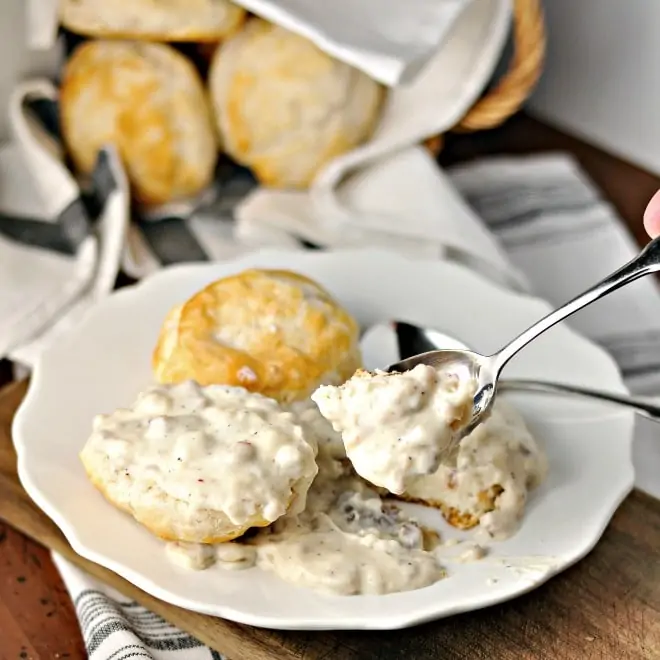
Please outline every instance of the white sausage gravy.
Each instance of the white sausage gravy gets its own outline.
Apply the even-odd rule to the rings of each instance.
[[[317,389],[312,396],[321,413],[341,435],[347,455],[358,474],[368,481],[395,494],[402,494],[413,478],[434,473],[440,465],[441,453],[450,443],[454,435],[469,419],[475,387],[474,382],[461,381],[456,375],[439,371],[427,365],[421,364],[404,373],[395,373],[359,371],[342,386],[325,385]]]
[[[149,528],[163,536],[206,542],[209,535],[225,540],[252,526],[271,523],[292,509],[302,511],[305,505],[305,496],[317,472],[315,438],[305,430],[294,413],[282,409],[276,401],[241,388],[218,385],[202,387],[191,380],[177,384],[152,386],[138,396],[132,406],[95,418],[92,433],[81,453],[81,458],[92,479],[112,502],[130,511]]]
[[[281,456],[281,468],[271,468],[275,484],[281,469],[301,478],[300,484],[312,479],[304,446],[317,450],[315,461],[318,472],[307,492],[298,492],[296,505],[267,527],[252,530],[238,540],[216,544],[168,542],[166,551],[171,560],[190,570],[204,570],[214,565],[227,569],[245,569],[256,566],[272,572],[292,584],[338,595],[381,594],[425,588],[446,576],[441,547],[436,548],[438,537],[409,517],[377,487],[369,485],[357,475],[346,456],[341,437],[310,400],[285,409],[275,402],[252,401],[252,394],[216,389],[209,395],[204,388],[188,386],[177,390],[176,410],[189,425],[186,429],[169,425],[168,432],[148,440],[149,452],[142,457],[131,454],[131,461],[151,465],[160,462],[156,476],[165,491],[179,494],[182,475],[174,475],[172,485],[168,485],[169,470],[200,468],[207,477],[223,462],[220,456],[254,430],[242,412],[246,404],[262,432],[268,420],[287,433],[282,445],[295,447],[305,466],[292,468]],[[432,475],[402,478],[412,497],[432,503],[447,500],[454,508],[475,512],[491,537],[502,538],[514,532],[523,510],[527,491],[545,476],[545,459],[515,412],[502,409],[498,401],[491,418],[461,442],[456,465],[436,467]],[[393,420],[399,434],[408,437],[415,426],[436,428],[459,415],[453,413],[472,393],[440,384],[420,369],[408,381],[388,376],[376,381],[383,398],[376,410],[366,410],[364,419],[358,416],[358,402],[351,412],[357,424],[387,419],[386,408],[397,406]],[[221,418],[211,410],[214,406],[237,407],[228,417],[239,422],[234,430],[223,428],[222,450],[206,468],[201,445],[186,434],[201,427],[196,417],[203,409],[204,429],[212,428]],[[166,412],[151,396],[138,406],[140,419],[112,425],[113,434],[103,436],[119,451],[115,460],[127,460],[122,434],[143,432],[151,426],[150,416],[160,420]],[[256,492],[272,492],[269,469],[261,467],[261,482],[239,474],[247,468],[240,461],[234,463],[235,477],[246,489],[251,482]],[[475,494],[496,483],[501,487],[489,511],[474,508]],[[435,386],[454,403],[441,403],[441,418],[428,409],[435,398]],[[191,501],[208,503],[223,495],[203,488],[204,497]],[[419,473],[432,469],[432,452],[429,448],[425,463],[418,465]],[[279,455],[272,444],[266,444],[271,461]],[[392,462],[382,461],[386,473],[390,468],[401,479]],[[414,432],[408,450],[417,451]],[[186,487],[200,483],[185,477]],[[158,394],[169,391],[159,385]],[[183,454],[176,448],[189,447]],[[356,398],[362,396],[359,383]]]
[[[216,562],[226,569],[245,568],[255,565],[273,572],[286,581],[325,592],[343,595],[380,594],[410,590],[427,586],[444,577],[445,573],[434,553],[435,536],[404,515],[394,503],[382,500],[378,493],[355,474],[349,463],[343,456],[341,440],[320,414],[312,402],[292,406],[319,447],[317,458],[319,473],[307,495],[306,509],[300,514],[289,513],[269,527],[256,531],[254,535],[241,541],[203,547],[193,544],[169,544],[168,553],[175,562],[188,568],[203,569]]]

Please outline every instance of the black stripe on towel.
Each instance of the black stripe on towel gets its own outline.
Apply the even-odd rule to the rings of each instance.
[[[129,615],[126,605],[119,605],[97,590],[85,590],[79,594],[74,603],[79,618],[88,653],[92,655],[109,637],[116,633],[128,633],[139,639],[143,645],[143,650],[176,651],[204,647],[199,640],[168,625],[168,635],[150,633],[148,626],[137,620],[136,614],[147,614],[165,624],[163,619],[138,605]],[[140,646],[130,642],[120,650],[140,654]]]
[[[179,217],[170,217],[154,221],[138,221],[138,226],[147,243],[149,248],[160,264],[164,266],[178,263],[208,261],[209,257],[204,249],[185,221]]]
[[[101,151],[91,177],[92,184],[90,191],[71,202],[59,215],[55,222],[23,217],[0,214],[0,234],[22,244],[71,256],[75,254],[82,243],[93,231],[95,221],[107,203],[110,196],[118,187],[112,157],[105,151]]]
[[[53,138],[59,142],[61,141],[59,111],[58,103],[53,99],[42,97],[34,97],[25,99],[23,106],[39,123],[44,130]]]
[[[81,197],[75,200],[60,213],[57,223],[61,228],[63,235],[75,251],[90,234],[92,230],[92,221],[89,216],[87,209]]]
[[[75,254],[82,243],[91,234],[92,226],[85,205],[79,197],[61,212],[56,222],[50,222],[36,219],[0,214],[0,234],[12,240],[28,246],[47,250],[70,256]]]
[[[36,219],[10,216],[2,214],[0,218],[0,234],[6,238],[30,247],[38,248],[70,256],[75,254],[76,249],[63,229],[61,225]]]

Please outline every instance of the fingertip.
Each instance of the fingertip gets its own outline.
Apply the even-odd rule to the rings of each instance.
[[[645,229],[650,236],[653,237],[660,235],[660,192],[658,190],[649,202],[644,213],[644,225]]]

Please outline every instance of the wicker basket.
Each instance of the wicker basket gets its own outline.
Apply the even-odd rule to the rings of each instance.
[[[513,15],[513,30],[514,52],[508,70],[491,90],[474,104],[462,120],[453,128],[451,132],[471,132],[493,128],[501,124],[520,109],[533,90],[542,72],[546,45],[546,37],[544,19],[540,0],[514,0]],[[426,141],[426,146],[436,154],[440,152],[444,141],[443,136],[439,135]]]

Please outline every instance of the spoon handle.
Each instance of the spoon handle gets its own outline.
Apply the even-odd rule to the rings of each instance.
[[[495,370],[497,374],[513,356],[531,341],[554,325],[588,305],[631,282],[650,273],[660,270],[660,238],[656,238],[647,245],[636,257],[600,282],[590,288],[561,307],[553,311],[516,337],[493,356]]]
[[[660,406],[653,403],[643,398],[610,393],[603,391],[564,384],[542,381],[507,379],[501,381],[499,386],[502,391],[531,391],[545,393],[561,393],[578,395],[633,409],[640,414],[660,424]]]

